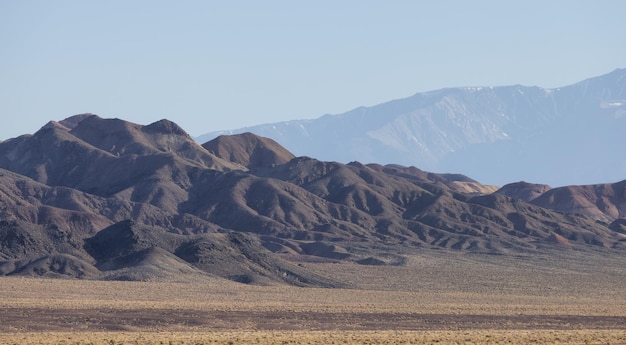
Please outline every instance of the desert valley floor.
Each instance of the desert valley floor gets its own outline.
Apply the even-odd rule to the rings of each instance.
[[[542,254],[506,255],[473,254],[446,250],[419,250],[401,266],[368,266],[351,263],[299,263],[319,273],[349,283],[353,288],[345,289],[298,288],[284,285],[266,286],[248,285],[222,280],[162,282],[126,282],[0,277],[0,344],[351,344],[589,344],[626,344],[626,267],[624,254],[566,249]]]

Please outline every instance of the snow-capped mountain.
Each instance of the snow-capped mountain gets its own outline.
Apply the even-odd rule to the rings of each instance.
[[[553,185],[584,184],[616,181],[626,178],[626,155],[620,152],[626,145],[626,69],[618,69],[608,74],[556,89],[520,86],[448,88],[424,93],[370,107],[360,107],[340,115],[325,115],[317,119],[288,121],[202,135],[196,139],[202,143],[223,134],[250,132],[274,139],[298,156],[310,156],[325,160],[388,163],[411,165],[430,171],[463,173],[485,183],[502,185],[512,181],[525,180]]]

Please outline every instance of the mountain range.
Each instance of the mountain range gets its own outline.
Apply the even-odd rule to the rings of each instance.
[[[227,131],[211,132],[197,138],[202,143],[220,135],[248,132],[274,139],[290,149],[295,155],[315,157],[322,160],[344,162],[354,161],[416,166],[429,171],[462,173],[487,184],[502,185],[510,182],[523,180],[558,186],[620,181],[626,174],[626,156],[619,154],[619,149],[626,145],[626,69],[618,69],[608,74],[588,79],[572,85],[551,89],[522,86],[448,88],[422,93],[370,107],[360,107],[342,114],[324,116],[311,120],[299,120],[267,124]]]
[[[488,254],[527,253],[548,250],[595,250],[622,254],[626,248],[626,182],[554,188],[521,181],[497,189],[460,174],[440,174],[395,164],[364,164],[354,161],[347,164],[294,155],[276,141],[250,133],[222,136],[200,145],[175,123],[165,119],[145,126],[118,119],[106,119],[89,113],[44,125],[38,132],[0,142],[0,274],[133,280],[193,280],[228,279],[245,283],[335,287],[347,284],[307,269],[303,262],[351,262],[362,265],[403,265],[406,256],[424,250],[449,250]]]

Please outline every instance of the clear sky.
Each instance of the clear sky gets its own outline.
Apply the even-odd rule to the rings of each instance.
[[[516,84],[558,87],[626,67],[626,0],[531,0],[515,1],[493,0],[371,1],[365,0],[265,1],[170,1],[146,0],[69,1],[0,0],[0,140],[34,132],[50,120],[59,120],[78,113],[90,112],[105,117],[117,117],[145,125],[165,117],[178,123],[193,136],[212,131],[294,119],[316,118],[327,113],[335,114],[439,88],[461,86],[491,86]]]

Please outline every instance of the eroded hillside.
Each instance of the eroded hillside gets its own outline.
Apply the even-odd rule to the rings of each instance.
[[[198,280],[225,279],[258,284],[286,283],[307,286],[347,286],[343,283],[309,271],[297,263],[347,261],[365,265],[403,265],[404,255],[423,249],[441,248],[480,253],[516,253],[540,251],[548,247],[569,250],[591,248],[621,253],[626,244],[622,223],[623,183],[602,187],[576,187],[582,190],[603,191],[597,199],[587,199],[598,206],[601,200],[613,200],[617,206],[599,209],[606,218],[560,206],[567,202],[551,203],[550,190],[514,188],[491,194],[496,188],[483,185],[463,175],[429,173],[416,168],[390,165],[326,162],[307,157],[296,157],[273,140],[249,134],[221,137],[200,146],[172,121],[163,120],[144,126],[117,119],[104,119],[94,115],[78,115],[59,122],[50,122],[34,134],[0,142],[0,274],[8,275],[66,276],[98,279],[165,280]],[[580,204],[582,192],[570,200]]]

